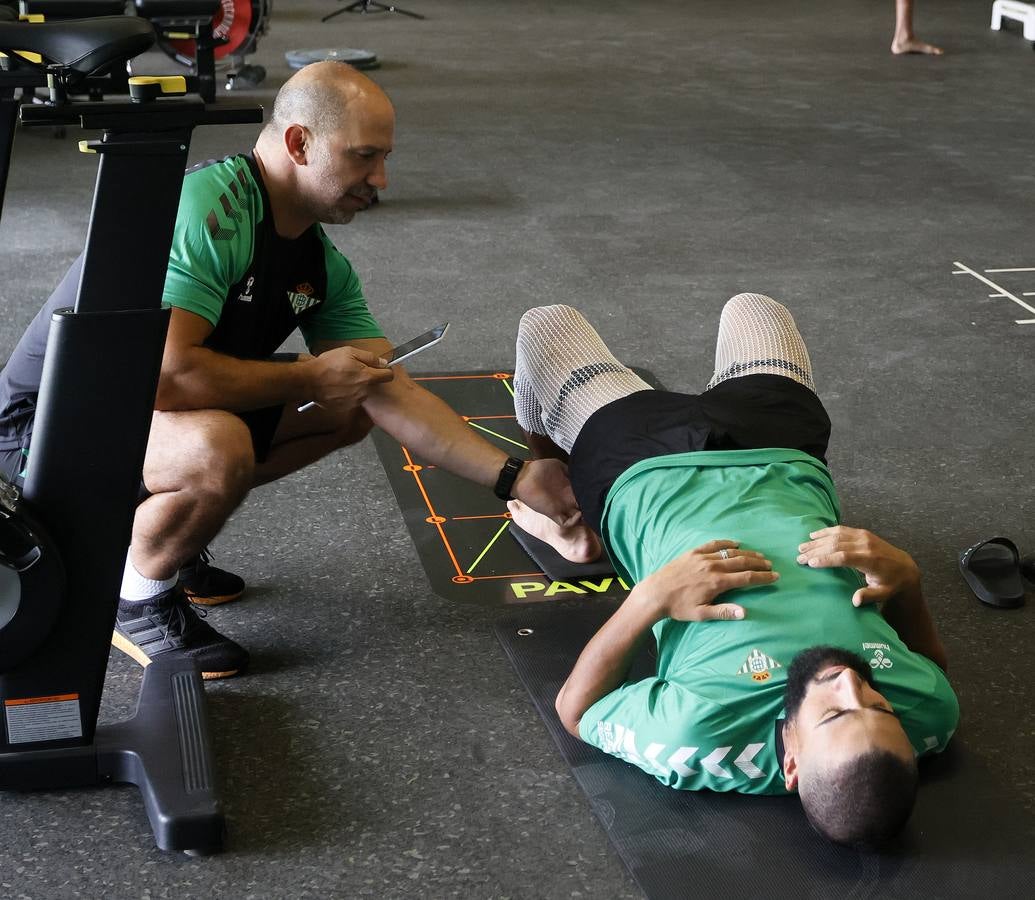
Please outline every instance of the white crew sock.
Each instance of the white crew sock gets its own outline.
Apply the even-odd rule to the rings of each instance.
[[[127,602],[142,602],[150,599],[174,587],[178,579],[178,575],[162,580],[154,580],[146,578],[139,573],[132,564],[130,553],[127,553],[120,595],[121,600]]]

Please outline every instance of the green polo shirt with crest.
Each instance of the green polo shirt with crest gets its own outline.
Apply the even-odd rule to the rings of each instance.
[[[249,155],[236,155],[191,169],[184,180],[164,291],[164,302],[203,317],[214,326],[204,346],[243,359],[264,359],[273,354],[297,327],[310,348],[318,341],[344,341],[383,337],[383,332],[369,311],[358,276],[346,258],[335,248],[319,224],[314,224],[296,239],[288,240],[276,234],[267,194],[255,160]]]
[[[718,602],[734,600],[746,608],[745,620],[691,623],[665,619],[654,625],[658,669],[653,677],[621,686],[595,703],[580,720],[582,739],[637,766],[671,787],[762,794],[786,793],[775,738],[775,722],[782,717],[787,668],[796,654],[815,645],[835,645],[855,652],[870,664],[877,688],[893,706],[917,754],[942,751],[958,724],[958,702],[943,672],[935,663],[907,648],[874,605],[856,609],[849,600],[863,580],[855,569],[814,569],[797,564],[798,547],[814,531],[840,523],[840,504],[827,468],[815,458],[791,449],[692,452],[652,458],[633,465],[614,484],[605,503],[602,534],[618,571],[629,583],[637,582],[686,551],[715,539],[738,540],[743,548],[763,552],[782,577],[774,585],[727,592]]]

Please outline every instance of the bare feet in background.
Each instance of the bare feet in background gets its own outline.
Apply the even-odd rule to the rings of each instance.
[[[598,559],[602,553],[602,547],[599,537],[586,525],[582,524],[564,528],[559,526],[549,518],[533,510],[518,500],[512,500],[506,503],[515,523],[526,532],[550,545],[564,558],[573,563],[587,563]]]
[[[897,35],[891,44],[891,52],[896,55],[914,53],[939,56],[944,54],[944,49],[919,40],[913,37],[899,39]]]
[[[944,52],[942,48],[917,39],[913,30],[913,0],[896,0],[896,20],[895,31],[891,47],[891,52],[896,55],[907,54],[919,54],[941,56]]]

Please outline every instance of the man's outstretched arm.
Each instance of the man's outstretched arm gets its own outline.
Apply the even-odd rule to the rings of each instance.
[[[457,475],[490,488],[495,485],[508,454],[482,438],[445,402],[413,381],[401,367],[395,367],[393,380],[372,387],[365,395],[363,407],[374,423],[404,445],[417,451],[422,458]],[[560,525],[570,525],[579,520],[580,515],[564,464],[554,458],[525,462],[511,490],[513,495]],[[355,340],[348,345],[378,356],[386,355],[392,346],[384,339]],[[334,345],[314,345],[318,359]]]
[[[853,595],[852,602],[855,606],[877,603],[886,619],[909,649],[928,658],[947,672],[947,655],[923,595],[920,570],[910,555],[866,530],[839,525],[812,533],[811,540],[800,545],[798,562],[811,567],[848,567],[856,569],[865,577],[867,584]]]
[[[738,549],[738,543],[733,541],[712,541],[678,557],[636,585],[621,606],[588,643],[556,698],[555,707],[561,722],[569,733],[578,738],[580,719],[592,705],[615,689],[624,681],[640,643],[656,622],[667,617],[683,621],[729,620],[745,618],[743,606],[731,603],[712,605],[714,599],[728,590],[772,583],[780,576],[771,570],[771,563],[757,552]]]

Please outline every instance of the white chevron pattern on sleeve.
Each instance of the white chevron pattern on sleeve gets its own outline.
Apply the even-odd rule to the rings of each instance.
[[[755,759],[766,746],[764,742],[749,743],[739,750],[728,769],[723,763],[735,748],[731,745],[716,747],[708,752],[698,763],[699,768],[695,768],[690,764],[693,758],[700,750],[699,746],[679,746],[666,758],[667,744],[654,741],[641,750],[637,747],[635,731],[617,724],[600,722],[598,728],[602,749],[662,778],[674,774],[683,779],[699,774],[702,770],[714,778],[729,780],[736,778],[733,766],[751,780],[765,778],[767,773],[755,763]],[[930,748],[933,739],[929,738],[925,742]]]
[[[729,779],[733,777],[730,772],[719,765],[732,748],[731,746],[726,746],[717,748],[704,759],[701,762],[702,767],[712,775],[719,778]]]
[[[653,769],[662,774],[667,775],[669,770],[663,763],[658,760],[659,754],[665,749],[666,745],[661,743],[653,743],[648,746],[643,755],[645,760]]]
[[[630,729],[625,729],[621,737],[621,752],[627,760],[637,765],[641,763],[642,759],[639,754],[635,745],[635,732]]]
[[[679,775],[684,778],[694,774],[698,771],[684,764],[697,752],[698,747],[682,747],[672,754],[668,761],[668,765]]]
[[[734,759],[734,764],[751,779],[763,777],[765,773],[751,761],[765,745],[762,743],[753,743],[747,745],[743,751]]]

